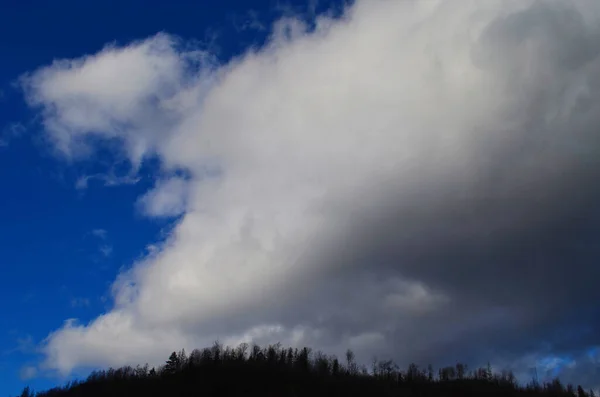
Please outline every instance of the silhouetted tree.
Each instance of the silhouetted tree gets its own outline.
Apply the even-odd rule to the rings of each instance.
[[[234,349],[216,342],[211,348],[195,349],[187,357],[184,350],[172,353],[163,367],[147,369],[149,365],[92,371],[85,381],[73,381],[64,386],[38,393],[37,397],[54,397],[215,396],[293,396],[338,395],[346,397],[370,396],[379,397],[476,397],[484,396],[513,397],[595,397],[593,392],[586,393],[582,387],[564,386],[557,378],[541,386],[535,382],[522,386],[517,383],[511,371],[504,371],[500,374],[492,374],[490,365],[467,373],[466,366],[460,364],[439,369],[439,378],[435,379],[432,365],[422,369],[413,362],[403,374],[392,360],[373,360],[373,372],[369,373],[364,365],[360,367],[355,362],[354,355],[349,349],[346,353],[346,368],[334,357],[318,351],[313,354],[309,348],[296,349],[282,348],[280,344],[270,345],[264,348],[243,344]],[[27,387],[20,396],[30,397],[36,395]]]
[[[169,358],[166,362],[163,372],[167,373],[172,374],[179,370],[181,367],[178,354],[176,352],[172,352]]]
[[[35,395],[35,393],[31,390],[29,386],[26,386],[23,390],[20,395],[20,397],[34,397]]]
[[[337,358],[335,358],[333,359],[332,368],[332,375],[337,376],[340,374],[340,366],[339,362]]]
[[[456,375],[457,379],[461,380],[464,379],[466,371],[466,365],[461,363],[457,363],[456,366]]]
[[[428,364],[427,371],[427,378],[429,382],[433,382],[434,378],[434,373],[433,366],[430,364]]]
[[[354,375],[358,373],[358,366],[355,361],[355,355],[352,350],[348,349],[346,352],[346,354],[347,370],[349,374]]]

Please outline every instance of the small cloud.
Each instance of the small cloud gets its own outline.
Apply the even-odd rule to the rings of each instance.
[[[89,299],[85,298],[83,298],[77,297],[79,298],[75,298],[71,299],[71,307],[75,308],[88,307],[90,306],[90,302]]]
[[[113,174],[109,174],[97,173],[99,174],[86,175],[80,176],[77,180],[74,187],[78,190],[83,190],[87,188],[90,180],[95,179],[102,181],[104,183],[103,186],[109,186],[130,185],[135,184],[141,180],[141,178],[129,175],[121,176],[117,176]]]
[[[78,178],[75,184],[75,188],[78,190],[82,190],[87,188],[88,186],[88,181],[90,177],[88,176],[82,176]]]
[[[257,31],[262,32],[267,31],[267,26],[260,20],[258,12],[253,10],[249,10],[244,18],[236,15],[233,16],[232,20],[234,27],[238,32],[247,31]]]
[[[17,349],[19,352],[26,353],[30,353],[34,352],[36,348],[35,345],[34,341],[30,334],[25,336],[25,337],[17,339]]]
[[[18,122],[14,122],[9,125],[5,130],[7,133],[14,137],[17,137],[22,135],[26,130],[25,126],[22,124]]]
[[[29,380],[37,376],[37,368],[33,366],[25,366],[21,368],[20,373],[20,379],[23,380]]]
[[[104,186],[111,186],[126,185],[135,184],[141,180],[142,178],[129,175],[119,177],[114,175],[106,174],[101,175],[100,179],[104,181]]]
[[[34,341],[31,335],[25,335],[24,337],[20,337],[16,339],[16,346],[10,349],[3,351],[2,355],[9,355],[14,353],[31,354],[36,353],[36,346]],[[10,334],[18,332],[17,330],[11,330]]]
[[[18,122],[14,122],[16,123],[11,123],[4,127],[0,132],[0,147],[7,147],[12,139],[20,137],[26,130],[25,126]]]
[[[91,233],[95,236],[102,239],[106,239],[107,235],[107,231],[103,229],[93,229]]]
[[[99,228],[97,229],[93,229],[90,233],[94,236],[106,242],[98,247],[98,249],[100,252],[104,257],[108,257],[112,254],[113,250],[113,246],[107,242],[108,238],[108,234],[106,230],[104,229]]]
[[[99,248],[99,249],[102,254],[106,257],[108,257],[112,254],[113,250],[112,246],[108,245],[104,245]]]

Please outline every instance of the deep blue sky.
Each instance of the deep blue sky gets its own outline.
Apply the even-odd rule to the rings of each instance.
[[[0,269],[0,396],[17,394],[26,383],[40,391],[63,381],[38,377],[22,381],[20,371],[23,366],[36,363],[40,357],[35,355],[35,346],[67,318],[76,317],[84,322],[93,318],[107,308],[104,297],[119,268],[130,264],[143,253],[146,245],[158,240],[162,229],[168,225],[137,216],[132,206],[136,198],[152,185],[149,177],[134,185],[128,184],[106,188],[101,180],[91,179],[86,190],[75,189],[78,177],[106,171],[101,165],[82,163],[72,166],[55,159],[37,137],[39,127],[14,82],[21,74],[50,63],[53,59],[77,57],[97,51],[110,42],[121,44],[165,31],[187,39],[212,40],[217,46],[221,58],[226,59],[252,43],[261,42],[263,34],[256,31],[241,31],[235,27],[247,18],[249,10],[254,10],[262,21],[269,21],[276,16],[284,3],[267,0],[207,2],[187,0],[159,1],[155,0],[97,1],[63,0],[56,2],[37,0],[4,0],[0,8],[0,47],[3,55],[0,64],[0,129],[6,130],[18,123],[25,127],[25,132],[11,138],[8,147],[0,147]],[[304,1],[285,1],[301,10]],[[104,235],[93,230],[105,230]]]

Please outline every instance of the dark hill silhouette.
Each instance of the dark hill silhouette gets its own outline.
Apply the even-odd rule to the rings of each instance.
[[[421,368],[413,363],[403,372],[391,361],[374,361],[371,369],[356,364],[353,352],[348,351],[342,362],[335,357],[318,352],[314,353],[308,348],[299,349],[283,348],[278,344],[264,348],[243,344],[234,349],[215,343],[214,347],[192,351],[188,358],[184,350],[172,353],[164,365],[152,369],[147,365],[134,368],[129,366],[92,372],[86,380],[73,382],[66,385],[36,394],[26,387],[20,396],[63,397],[176,396],[260,396],[264,397],[334,396],[468,397],[472,396],[595,397],[592,391],[587,392],[580,386],[564,385],[557,379],[540,385],[535,381],[525,385],[518,384],[511,372],[505,371],[501,374],[493,374],[489,366],[471,371],[463,364],[434,371],[432,367]]]

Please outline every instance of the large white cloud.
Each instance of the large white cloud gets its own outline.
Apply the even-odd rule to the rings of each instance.
[[[169,351],[210,343],[213,339],[275,341],[312,345],[338,352],[353,346],[361,354],[386,352],[400,358],[433,360],[444,345],[464,346],[464,339],[491,329],[516,335],[524,330],[524,309],[499,292],[493,297],[482,294],[480,303],[467,298],[474,287],[460,283],[466,260],[457,251],[487,246],[490,236],[506,248],[513,232],[527,230],[543,235],[538,226],[560,218],[565,188],[578,189],[597,177],[587,165],[595,163],[598,135],[591,126],[598,121],[600,63],[593,43],[598,34],[599,5],[593,1],[420,1],[359,1],[339,19],[318,18],[315,30],[308,32],[300,20],[280,20],[266,45],[218,66],[207,53],[191,50],[165,33],[122,47],[112,46],[82,59],[58,61],[21,78],[30,105],[40,107],[47,133],[60,153],[73,158],[89,154],[97,140],[118,140],[135,168],[145,157],[157,155],[166,173],[183,168],[190,178],[161,182],[139,202],[149,216],[185,214],[160,248],[118,277],[113,286],[114,308],[85,326],[70,321],[49,336],[45,347],[47,367],[67,372],[78,366],[160,362]],[[504,266],[486,257],[464,277],[477,276],[479,267],[504,276],[495,266]],[[450,286],[428,271],[446,275],[456,265]],[[577,205],[586,205],[597,192],[582,193]],[[501,259],[522,264],[523,257],[508,258]]]

